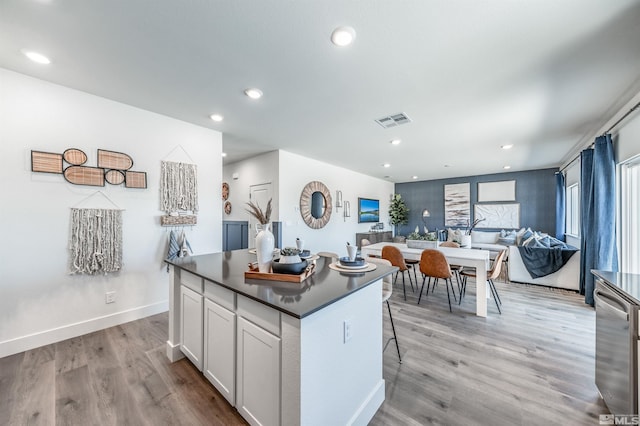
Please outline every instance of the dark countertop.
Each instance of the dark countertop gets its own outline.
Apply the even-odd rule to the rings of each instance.
[[[329,268],[330,259],[321,257],[317,260],[315,273],[301,283],[295,283],[250,279],[245,279],[244,272],[248,270],[248,263],[255,262],[256,256],[245,250],[232,251],[179,258],[166,262],[208,280],[297,318],[303,318],[363,288],[387,275],[394,273],[398,268],[379,265],[373,272],[344,274]]]
[[[590,271],[597,277],[601,278],[603,280],[615,291],[628,298],[631,298],[635,303],[640,305],[640,275],[634,274],[596,270]]]

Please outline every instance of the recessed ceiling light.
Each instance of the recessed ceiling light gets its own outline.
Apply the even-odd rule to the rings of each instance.
[[[346,26],[336,28],[331,35],[331,41],[337,46],[343,47],[348,45],[352,43],[356,35],[355,31],[352,27]]]
[[[508,144],[506,145],[502,145],[501,148],[505,150],[511,149],[513,146],[513,144]]]
[[[389,142],[393,145],[399,145],[401,143],[401,139],[394,139]]]
[[[31,60],[37,63],[42,64],[49,64],[51,63],[50,59],[43,55],[37,52],[25,50],[22,50],[22,53]]]
[[[414,175],[415,176],[412,176],[413,181],[414,180],[418,179],[418,176]]]
[[[502,168],[506,170],[507,170],[511,168],[511,166],[507,165],[506,165]]]
[[[249,88],[244,91],[244,92],[246,95],[252,99],[258,99],[262,97],[263,96],[263,92],[260,90],[256,88]]]
[[[391,166],[389,163],[385,163],[384,162],[383,167],[388,168]]]
[[[219,122],[223,121],[224,117],[222,115],[218,114],[212,114],[211,116],[210,114],[210,119],[215,122]]]
[[[227,153],[223,152],[221,154],[222,157],[226,157],[227,155]]]

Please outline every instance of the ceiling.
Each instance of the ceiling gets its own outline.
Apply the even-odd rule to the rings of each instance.
[[[267,0],[191,0],[0,0],[0,67],[25,74],[223,132],[225,164],[278,148],[394,182],[505,172],[505,164],[512,171],[556,167],[565,162],[640,90],[640,0],[550,0],[524,1],[503,0],[303,1]],[[342,24],[352,26],[358,35],[352,45],[340,48],[330,42],[331,31]],[[400,112],[407,114],[413,122],[386,130],[373,120]],[[21,49],[32,49],[51,57],[50,65],[35,64],[22,55]],[[242,91],[255,86],[265,93],[261,100],[250,100]],[[208,119],[213,112],[225,116],[220,124]],[[397,147],[388,143],[396,137],[403,141]],[[507,143],[515,145],[509,151],[499,148]]]

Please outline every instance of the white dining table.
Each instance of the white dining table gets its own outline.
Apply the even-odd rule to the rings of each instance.
[[[489,250],[442,247],[437,247],[445,256],[449,264],[453,264],[468,267],[475,268],[476,272],[476,315],[482,317],[487,317],[487,300],[489,297],[487,290],[487,272],[490,263]],[[406,259],[420,260],[423,249],[410,248],[404,243],[381,242],[365,246],[361,248],[361,253],[364,258],[370,255],[381,256],[383,246],[393,246],[398,248]]]

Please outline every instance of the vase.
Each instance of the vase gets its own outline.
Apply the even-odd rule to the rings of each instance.
[[[461,247],[470,248],[471,248],[472,240],[470,235],[462,235],[461,237],[461,241],[460,243]]]
[[[270,230],[270,224],[256,224],[257,233],[255,240],[256,253],[259,272],[267,273],[271,273],[271,267],[275,245],[275,241],[274,236]]]

